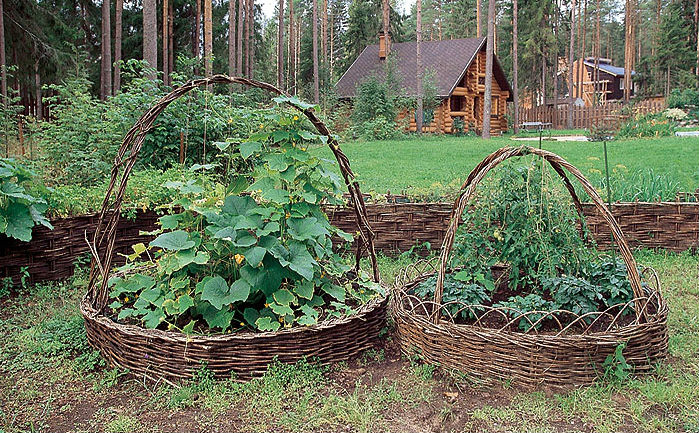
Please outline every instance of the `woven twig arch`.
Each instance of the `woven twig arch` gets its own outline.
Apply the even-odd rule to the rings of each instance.
[[[111,173],[110,182],[103,201],[93,239],[89,242],[92,255],[88,292],[86,297],[96,311],[102,311],[106,304],[108,295],[107,290],[108,275],[112,263],[117,226],[120,216],[121,207],[128,180],[144,141],[158,116],[166,109],[169,104],[196,88],[217,84],[235,84],[267,90],[274,95],[290,96],[286,93],[267,83],[241,77],[231,77],[224,75],[215,75],[211,77],[192,80],[177,88],[159,100],[156,104],[143,114],[125,136],[115,158]],[[364,250],[369,256],[372,268],[373,280],[379,282],[379,274],[373,240],[374,235],[369,225],[364,200],[354,174],[350,167],[349,161],[326,126],[317,116],[312,108],[303,108],[288,102],[291,106],[302,112],[315,127],[320,135],[327,137],[327,142],[337,161],[349,193],[350,203],[355,212],[360,236],[357,252],[356,265],[359,266],[359,259]]]
[[[525,156],[531,154],[539,156],[549,163],[562,179],[578,210],[580,210],[580,202],[570,181],[566,175],[566,171],[572,175],[578,181],[608,225],[617,243],[621,255],[626,265],[629,281],[633,291],[635,300],[643,298],[644,294],[636,262],[619,226],[615,219],[593,186],[577,168],[561,157],[554,153],[548,151],[527,146],[519,147],[505,147],[497,150],[480,162],[469,175],[460,189],[460,193],[454,204],[449,225],[446,232],[440,255],[440,261],[434,297],[434,305],[441,305],[442,301],[445,275],[456,232],[459,226],[460,218],[473,195],[477,186],[481,182],[488,172],[509,158]],[[434,323],[439,323],[441,315],[438,313],[433,316]],[[644,312],[635,310],[638,319]]]

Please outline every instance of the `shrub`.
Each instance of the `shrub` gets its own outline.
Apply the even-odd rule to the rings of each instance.
[[[355,125],[353,129],[356,135],[365,140],[385,140],[399,137],[403,134],[399,130],[396,122],[392,120],[388,120],[382,116]]]
[[[44,215],[48,207],[44,199],[28,193],[25,188],[29,182],[35,181],[35,174],[12,159],[1,158],[0,163],[0,233],[24,241],[31,241],[33,225],[40,224],[52,229],[51,225]]]
[[[648,114],[644,115],[639,115],[631,118],[624,123],[617,134],[617,137],[624,138],[657,137],[674,135],[676,129],[674,122],[658,114]]]
[[[667,104],[669,108],[685,108],[689,106],[699,106],[699,90],[688,88],[683,90],[677,89],[673,89],[667,99]]]
[[[153,80],[143,75],[142,62],[129,60],[123,67],[124,85],[121,92],[105,101],[100,101],[91,96],[89,90],[92,84],[84,78],[75,77],[59,85],[51,85],[55,95],[47,99],[52,105],[52,122],[39,122],[33,134],[41,157],[39,165],[48,183],[87,186],[95,185],[104,179],[112,166],[114,156],[124,136],[140,116],[171,90],[158,80]],[[252,109],[253,102],[244,94],[217,94],[207,90],[195,89],[186,96],[171,103],[158,119],[144,141],[137,167],[167,169],[179,164],[181,152],[186,164],[215,162],[220,151],[212,144],[225,138],[241,141],[262,125],[274,123],[273,112]]]
[[[688,117],[687,113],[680,109],[676,108],[669,108],[664,111],[663,114],[666,118],[675,121],[680,121],[685,119]]]

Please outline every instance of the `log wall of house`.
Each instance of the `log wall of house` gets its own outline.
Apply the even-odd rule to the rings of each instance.
[[[485,89],[485,69],[486,54],[482,50],[476,57],[462,79],[454,89],[451,96],[442,100],[441,104],[434,110],[434,116],[432,122],[428,125],[423,125],[423,132],[429,132],[450,133],[454,132],[454,118],[463,118],[465,131],[480,131],[483,123],[483,104]],[[491,119],[491,134],[500,134],[507,130],[506,109],[506,103],[509,96],[509,91],[501,89],[496,79],[493,78],[492,94],[493,100]],[[400,122],[406,122],[406,130],[414,133],[417,129],[413,111],[403,110],[396,119]]]

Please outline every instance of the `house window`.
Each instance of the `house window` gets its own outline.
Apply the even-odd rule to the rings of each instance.
[[[494,96],[491,100],[491,105],[492,103],[491,110],[491,116],[495,116],[499,115],[499,106],[498,101],[499,103],[499,98],[498,96]]]
[[[619,87],[620,90],[624,90],[624,78],[622,78],[624,77],[620,78],[620,82]]]

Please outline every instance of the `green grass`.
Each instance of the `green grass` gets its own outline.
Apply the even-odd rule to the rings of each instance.
[[[483,158],[500,147],[509,146],[518,146],[522,144],[507,137],[497,137],[488,141],[475,137],[426,136],[422,138],[366,142],[353,142],[341,143],[342,148],[349,158],[354,172],[359,177],[362,190],[385,194],[388,190],[393,194],[405,193],[421,196],[429,194],[438,195],[456,191],[468,174]],[[620,140],[608,143],[608,156],[612,177],[630,177],[635,173],[652,171],[654,176],[675,182],[679,190],[692,191],[699,187],[699,140],[679,137],[665,137],[648,139]],[[569,142],[544,142],[543,147],[560,155],[579,168],[594,183],[599,185],[603,180],[604,166],[603,148],[601,143]],[[321,148],[314,150],[326,156],[331,157],[329,148]]]
[[[699,424],[699,255],[642,251],[635,254],[639,263],[651,265],[658,271],[669,308],[670,359],[658,367],[655,376],[636,377],[620,382],[604,382],[559,393],[544,389],[533,392],[521,391],[507,383],[488,386],[466,375],[441,370],[412,359],[405,359],[390,349],[391,333],[386,337],[387,347],[370,351],[356,361],[324,367],[306,361],[293,365],[273,365],[264,377],[245,383],[213,380],[205,368],[199,369],[196,379],[177,388],[130,378],[122,370],[104,368],[92,349],[85,345],[85,335],[77,305],[85,287],[83,273],[70,282],[27,287],[11,299],[0,299],[0,324],[4,328],[0,353],[0,432],[38,431],[185,431],[316,432],[324,431],[377,432],[421,431],[490,432],[698,432]],[[416,257],[406,255],[396,259],[380,256],[381,273],[388,279]]]

